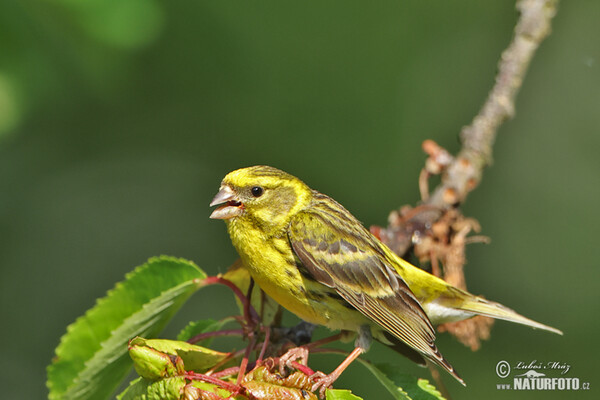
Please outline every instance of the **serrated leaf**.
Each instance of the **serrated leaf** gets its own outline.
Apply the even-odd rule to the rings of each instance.
[[[57,348],[55,358],[47,370],[49,394],[49,399],[79,399],[94,400],[107,398],[127,373],[131,366],[131,361],[127,355],[127,341],[136,336],[155,336],[188,298],[193,293],[201,287],[206,274],[190,261],[162,256],[150,260],[127,275],[125,280],[119,283],[103,298],[99,299],[94,307],[68,327]]]
[[[210,319],[194,321],[189,323],[177,336],[177,340],[182,341],[187,341],[197,335],[204,333],[217,331],[221,329],[224,325],[231,321],[234,321],[234,318],[225,318],[225,319],[218,321]],[[208,347],[213,342],[211,337],[194,344],[201,346]]]
[[[362,400],[362,398],[352,394],[350,390],[332,389],[328,389],[326,392],[326,400]]]
[[[181,393],[186,384],[184,377],[173,377],[157,381],[151,381],[140,377],[131,382],[129,386],[121,393],[117,397],[118,400],[179,400],[181,397]]]
[[[411,375],[398,372],[398,368],[388,364],[381,363],[375,365],[379,370],[394,382],[397,386],[401,387],[409,396],[412,400],[445,400],[441,393],[426,379],[418,378]]]
[[[356,359],[369,370],[392,395],[396,400],[445,400],[441,394],[426,379],[419,379],[410,375],[398,372],[398,368],[387,364],[379,364],[375,365],[363,359]]]
[[[425,392],[426,392],[431,395],[435,398],[441,400],[446,400],[441,393],[437,390],[435,386],[431,384],[428,380],[419,378],[417,383],[420,388]],[[416,395],[414,398],[417,399]]]

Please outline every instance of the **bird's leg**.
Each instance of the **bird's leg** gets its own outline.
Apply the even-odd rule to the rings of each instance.
[[[329,337],[312,342],[305,345],[292,348],[279,358],[279,371],[282,376],[285,372],[285,367],[294,368],[293,363],[299,360],[301,365],[307,366],[308,356],[311,349],[336,341],[343,337],[344,333],[339,333]]]
[[[357,358],[368,350],[372,341],[371,330],[368,324],[360,327],[357,338],[355,342],[355,348],[337,368],[331,373],[327,375],[321,372],[317,372],[310,377],[315,382],[311,389],[314,393],[318,389],[320,398],[324,398],[326,390],[332,386],[332,385],[349,365]]]
[[[317,372],[310,377],[314,381],[316,381],[312,387],[312,392],[319,390],[320,399],[325,397],[325,391],[332,386],[332,385],[339,377],[346,368],[357,358],[367,350],[359,347],[356,347],[338,367],[330,374],[326,375],[322,372]]]

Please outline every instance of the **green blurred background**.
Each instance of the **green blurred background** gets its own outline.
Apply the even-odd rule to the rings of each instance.
[[[261,163],[280,167],[340,201],[364,223],[385,225],[388,212],[402,204],[418,202],[417,177],[425,159],[419,144],[430,137],[455,153],[459,147],[457,133],[477,112],[493,82],[500,53],[509,42],[517,15],[512,1],[403,1],[249,2],[126,0],[5,0],[0,3],[0,230],[2,351],[0,381],[4,398],[46,398],[45,369],[65,328],[126,274],[153,255],[167,254],[191,259],[212,274],[222,271],[236,258],[222,222],[209,220],[209,203],[225,173],[236,168]],[[527,316],[562,329],[564,338],[499,321],[480,351],[473,353],[444,333],[438,339],[439,347],[470,385],[466,388],[444,377],[455,399],[598,398],[595,340],[600,336],[598,275],[600,79],[600,2],[592,0],[562,1],[552,33],[536,55],[517,102],[517,117],[502,127],[494,150],[495,162],[464,206],[465,214],[479,219],[492,244],[469,246],[466,274],[470,290],[513,307]],[[495,366],[499,361],[560,361],[572,365],[568,376],[591,382],[591,392],[498,392]],[[224,288],[207,288],[193,297],[163,335],[172,337],[188,320],[225,317],[236,310],[230,295]],[[353,366],[338,383],[367,398],[392,398],[359,366]],[[410,373],[428,377],[428,372],[375,346],[366,358],[393,361]],[[325,371],[341,360],[338,356],[314,356]]]

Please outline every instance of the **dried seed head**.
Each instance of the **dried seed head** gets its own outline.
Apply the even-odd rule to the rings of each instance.
[[[457,191],[453,188],[448,188],[444,191],[443,196],[443,198],[444,202],[450,205],[453,205],[459,202]]]

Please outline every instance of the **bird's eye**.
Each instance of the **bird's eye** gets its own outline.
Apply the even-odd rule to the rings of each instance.
[[[263,188],[258,186],[255,186],[251,188],[251,192],[254,197],[259,197],[264,193],[264,189]]]

